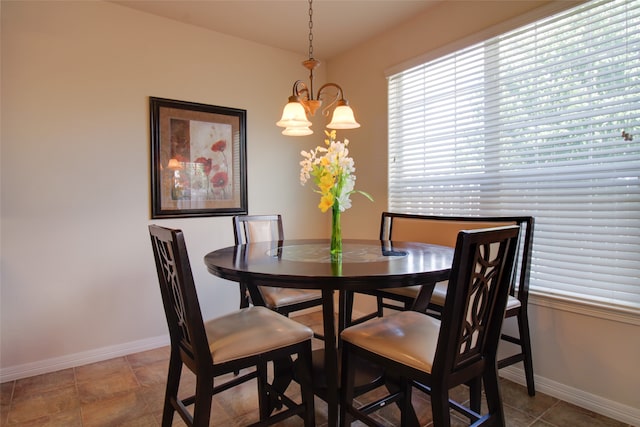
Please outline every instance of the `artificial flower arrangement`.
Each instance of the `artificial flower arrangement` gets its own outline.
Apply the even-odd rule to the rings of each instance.
[[[312,176],[317,187],[315,191],[320,194],[320,202],[318,206],[323,213],[332,208],[332,228],[331,253],[341,253],[342,249],[341,241],[340,214],[351,207],[351,194],[358,192],[373,202],[372,197],[366,192],[355,189],[355,168],[353,158],[349,157],[348,145],[349,141],[345,137],[344,142],[336,140],[336,130],[324,131],[327,136],[325,140],[325,147],[319,146],[309,152],[305,151],[300,152],[304,159],[300,163],[301,167],[300,180],[303,186]]]

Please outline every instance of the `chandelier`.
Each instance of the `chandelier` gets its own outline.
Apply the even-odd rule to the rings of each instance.
[[[309,72],[309,87],[301,80],[297,80],[293,85],[293,94],[288,99],[288,103],[285,105],[281,119],[275,124],[280,127],[284,127],[282,134],[289,136],[303,136],[312,134],[310,116],[314,116],[316,111],[326,102],[325,106],[322,110],[323,115],[328,116],[333,108],[333,114],[330,122],[326,127],[330,129],[351,129],[360,127],[360,124],[356,122],[353,111],[344,97],[342,88],[338,84],[332,83],[327,83],[321,86],[314,99],[313,82],[313,70],[321,63],[313,57],[313,18],[312,0],[309,0],[309,58],[301,63]]]

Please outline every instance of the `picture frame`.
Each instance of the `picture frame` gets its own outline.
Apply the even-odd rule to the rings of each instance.
[[[246,110],[154,97],[150,97],[151,155],[151,219],[187,217],[224,216],[248,214],[247,189],[246,135]]]

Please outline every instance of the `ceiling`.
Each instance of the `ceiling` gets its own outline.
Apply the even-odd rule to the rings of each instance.
[[[114,3],[141,11],[274,47],[300,53],[305,59],[309,52],[309,3],[304,0],[110,0]],[[313,56],[320,59],[328,59],[408,20],[427,9],[440,0],[316,0],[313,4]]]

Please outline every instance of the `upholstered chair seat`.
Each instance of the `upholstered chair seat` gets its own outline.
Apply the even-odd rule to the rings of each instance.
[[[385,358],[427,373],[431,373],[440,329],[440,320],[414,311],[403,311],[350,327],[342,333],[342,338],[355,345]]]
[[[312,338],[313,332],[310,328],[299,323],[292,321],[281,315],[276,315],[269,309],[262,307],[250,307],[205,322],[205,330],[214,363],[224,363],[232,360],[259,355],[284,347],[296,344]]]
[[[266,307],[277,311],[278,308],[289,306],[299,303],[311,302],[315,303],[321,296],[321,292],[318,290],[298,289],[292,288],[284,288],[261,286],[260,291],[264,300]]]

